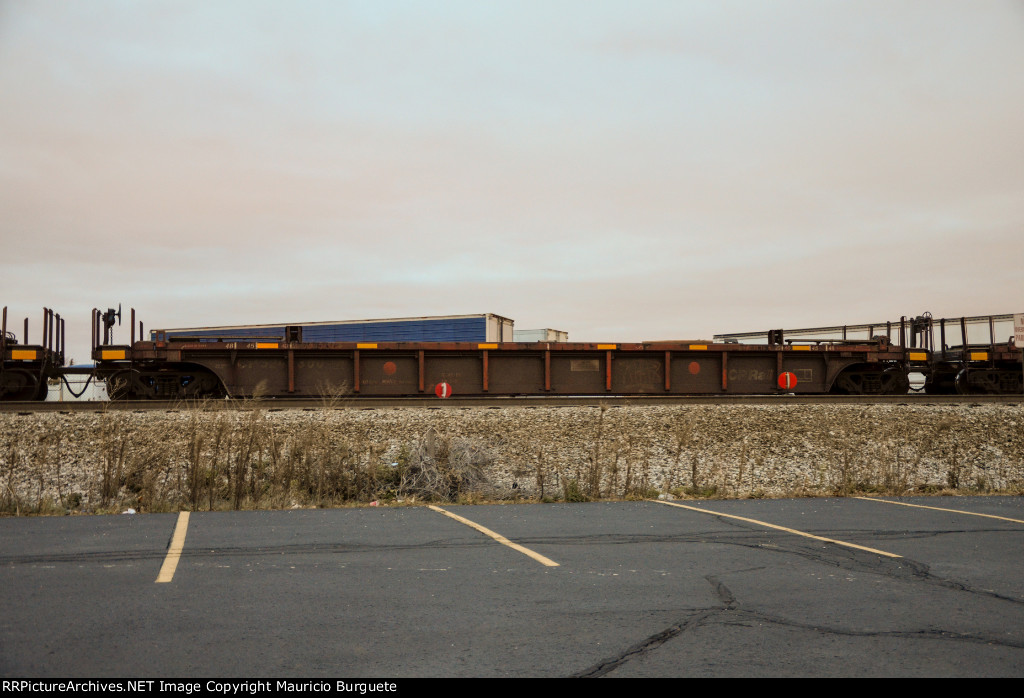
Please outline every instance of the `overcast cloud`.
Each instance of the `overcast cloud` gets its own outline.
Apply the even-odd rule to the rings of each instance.
[[[496,312],[522,328],[554,327],[581,341],[701,338],[723,332],[875,321],[928,311],[940,316],[1024,311],[1024,3],[1017,1],[684,1],[336,2],[9,0],[0,5],[0,301],[17,321],[52,306],[69,321],[69,351],[79,363],[87,360],[91,307],[135,306],[148,328]]]

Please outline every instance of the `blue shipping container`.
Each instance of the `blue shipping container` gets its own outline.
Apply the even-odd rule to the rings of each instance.
[[[358,342],[369,341],[392,342],[490,342],[513,341],[513,320],[493,314],[410,318],[308,323],[294,323],[302,328],[302,341],[307,342]],[[194,337],[202,341],[230,341],[248,338],[285,339],[285,325],[259,325],[183,328],[151,330],[150,339],[156,339],[158,335],[168,338]]]

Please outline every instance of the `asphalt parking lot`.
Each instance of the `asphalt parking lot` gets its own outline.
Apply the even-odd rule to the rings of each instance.
[[[0,519],[0,675],[7,677],[312,677],[1023,676],[1024,657],[1024,497],[926,498],[892,500],[834,499],[644,502],[376,508]]]

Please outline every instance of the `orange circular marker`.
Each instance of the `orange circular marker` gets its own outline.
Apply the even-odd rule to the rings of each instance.
[[[435,388],[435,394],[440,398],[445,398],[450,397],[452,393],[452,389],[450,385],[446,382],[442,382],[437,384]]]
[[[698,362],[694,361],[689,364],[688,369],[689,373],[695,375],[700,372],[700,366]]]
[[[384,363],[382,369],[385,375],[392,375],[396,372],[397,368],[396,363],[389,361]]]
[[[782,389],[793,389],[797,384],[797,377],[791,372],[783,372],[778,379],[778,386]]]

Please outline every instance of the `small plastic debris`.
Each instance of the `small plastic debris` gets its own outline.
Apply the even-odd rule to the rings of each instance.
[[[123,512],[121,513],[125,514],[136,514],[136,510],[132,508],[130,508]]]
[[[669,493],[663,493],[658,495],[658,499],[661,500],[670,500],[675,499],[673,495]]]
[[[370,502],[369,506],[375,506],[373,507],[379,506],[379,502],[377,500],[373,500],[375,501]]]

